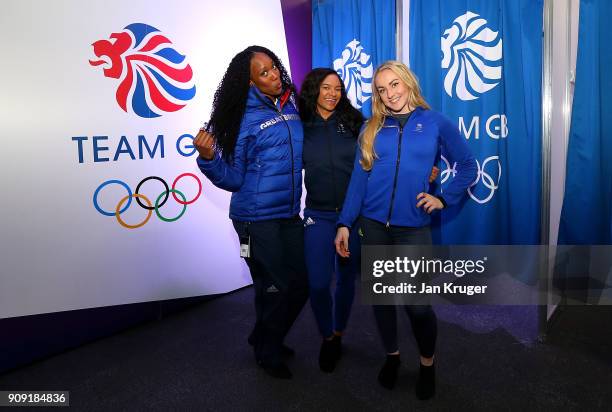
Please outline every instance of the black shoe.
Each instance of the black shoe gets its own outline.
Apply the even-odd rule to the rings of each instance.
[[[332,341],[334,345],[334,355],[336,360],[340,360],[342,356],[342,336],[340,335],[334,335]]]
[[[268,365],[264,362],[258,362],[260,367],[262,367],[267,374],[275,378],[282,379],[292,379],[292,374],[287,365],[281,362],[281,363],[270,365]]]
[[[290,347],[284,344],[283,344],[280,349],[281,355],[288,357],[292,357],[295,356],[295,351]],[[253,332],[248,338],[247,341],[250,346],[255,346],[255,340]]]
[[[399,368],[400,364],[400,358],[399,354],[396,355],[387,355],[386,361],[380,371],[378,375],[378,380],[381,385],[387,389],[392,390],[396,382]]]
[[[337,347],[338,345],[335,341],[335,339],[329,340],[324,338],[320,348],[319,359],[319,363],[320,369],[324,372],[330,373],[334,370],[338,356],[338,351]]]
[[[292,357],[295,356],[295,351],[290,347],[284,344],[282,344],[281,347],[281,355],[288,357]]]
[[[426,366],[420,363],[419,375],[416,386],[415,390],[417,398],[421,400],[425,400],[429,399],[433,397],[435,393],[435,363],[430,366]]]

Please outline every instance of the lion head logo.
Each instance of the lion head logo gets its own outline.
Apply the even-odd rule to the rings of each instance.
[[[446,30],[441,38],[441,47],[443,55],[441,67],[448,70],[444,80],[444,87],[447,94],[451,97],[455,96],[462,100],[474,100],[498,85],[502,75],[502,40],[498,33],[486,27],[487,21],[477,14],[468,11],[463,15],[455,19],[451,27]]]
[[[333,66],[342,80],[346,88],[347,96],[353,105],[359,109],[372,96],[372,87],[371,87],[373,71],[372,60],[370,56],[364,52],[363,47],[358,40],[354,39],[343,49],[340,58],[334,60]]]
[[[154,27],[141,23],[127,25],[120,33],[112,33],[107,40],[99,40],[92,43],[94,53],[97,58],[88,61],[93,66],[101,66],[105,77],[121,80],[116,92],[117,103],[126,112],[132,112],[141,117],[148,118],[158,117],[165,113],[179,111],[194,97],[196,89],[193,83],[193,73],[190,65],[186,63],[186,57],[175,50],[170,40]]]

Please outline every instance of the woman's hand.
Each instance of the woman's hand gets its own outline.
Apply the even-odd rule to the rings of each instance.
[[[334,242],[337,253],[342,257],[349,257],[350,253],[348,248],[349,236],[349,229],[346,227],[339,227],[337,230],[337,234]]]
[[[416,205],[417,208],[423,207],[423,210],[430,214],[437,209],[439,210],[444,208],[442,201],[436,197],[424,192],[420,192],[416,197],[418,201]]]
[[[429,179],[429,183],[433,183],[437,178],[439,174],[439,168],[438,168],[435,166],[433,166],[432,169]]]
[[[213,135],[202,128],[199,131],[194,139],[194,146],[197,150],[202,158],[206,160],[213,160],[215,153],[214,148],[215,140]]]

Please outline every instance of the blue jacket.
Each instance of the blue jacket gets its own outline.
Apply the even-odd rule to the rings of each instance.
[[[477,166],[464,138],[460,134],[457,127],[449,120],[438,112],[417,107],[402,129],[396,119],[387,116],[374,142],[374,149],[376,156],[371,171],[364,171],[360,164],[361,150],[357,151],[350,183],[338,224],[351,227],[359,215],[390,225],[412,227],[422,227],[430,224],[430,216],[421,208],[416,207],[418,193],[429,192],[429,176],[441,148],[443,148],[450,162],[457,162],[456,169],[457,173],[444,190],[442,195],[447,205],[457,204],[465,194],[468,187],[475,181],[477,174]]]
[[[197,162],[200,169],[216,187],[232,192],[229,215],[231,219],[241,221],[256,221],[291,217],[299,214],[302,184],[302,154],[303,134],[302,125],[292,97],[281,107],[279,98],[276,108],[271,100],[260,93],[256,87],[252,86],[249,91],[245,113],[243,117],[233,156],[229,164],[218,155],[210,162],[198,156]]]

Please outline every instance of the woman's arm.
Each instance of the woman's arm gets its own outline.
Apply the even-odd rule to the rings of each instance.
[[[454,177],[444,189],[443,193],[440,194],[448,205],[452,205],[456,204],[465,196],[465,192],[476,179],[478,172],[477,164],[465,140],[460,134],[458,128],[452,122],[442,115],[439,115],[438,124],[442,147],[447,156],[448,160],[452,164],[456,162],[456,169],[457,173]]]
[[[214,152],[212,148],[214,144],[214,138],[211,134],[201,130],[194,141],[194,145],[200,154],[197,159],[197,163],[200,169],[214,185],[222,189],[232,192],[238,191],[242,185],[246,171],[247,155],[247,148],[248,136],[246,131],[242,131],[238,136],[232,159],[230,164],[221,157],[219,153]]]
[[[357,148],[355,159],[350,181],[345,198],[342,210],[338,221],[338,225],[345,226],[350,228],[359,215],[367,186],[368,176],[369,172],[364,171],[359,161],[361,157],[361,151]]]

